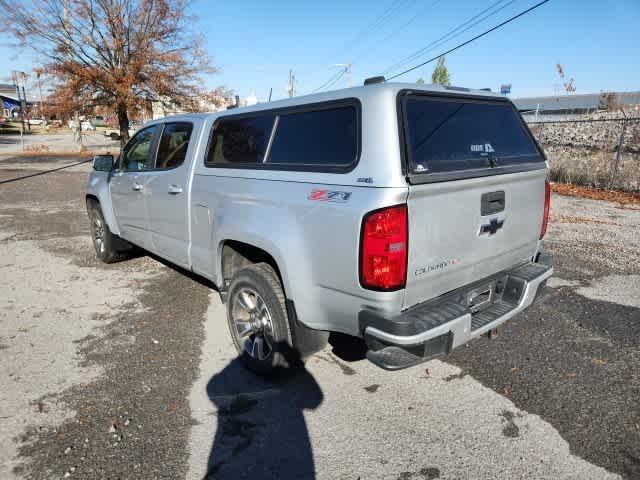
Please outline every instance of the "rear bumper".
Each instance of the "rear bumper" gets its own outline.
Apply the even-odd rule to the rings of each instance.
[[[389,318],[372,311],[361,311],[359,317],[360,327],[368,347],[367,358],[380,367],[390,370],[405,368],[448,353],[453,349],[497,327],[531,305],[535,299],[540,287],[553,273],[550,256],[542,253],[533,261],[508,271],[502,272],[456,290],[436,299],[417,305],[395,317]]]

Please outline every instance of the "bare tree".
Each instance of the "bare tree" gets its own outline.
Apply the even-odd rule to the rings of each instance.
[[[234,90],[226,88],[225,86],[220,86],[207,93],[205,99],[209,104],[214,106],[217,108],[225,107],[229,105],[229,103],[233,101],[235,94]]]
[[[57,79],[53,95],[58,105],[65,105],[70,108],[105,105],[110,106],[117,115],[122,142],[128,139],[129,111],[142,108],[149,100],[170,102],[186,109],[194,108],[203,89],[200,74],[216,72],[208,55],[203,51],[201,38],[191,33],[188,27],[194,20],[186,14],[187,0],[33,0],[26,2],[19,0],[0,0],[0,7],[4,13],[4,30],[12,33],[20,45],[36,52],[47,59],[44,71]]]

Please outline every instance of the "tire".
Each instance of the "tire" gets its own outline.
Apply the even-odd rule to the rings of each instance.
[[[264,376],[271,376],[277,373],[283,373],[301,365],[301,359],[294,347],[285,302],[285,296],[278,277],[273,268],[265,263],[256,263],[248,266],[238,271],[232,278],[226,302],[228,327],[235,347],[246,367],[255,373]]]
[[[100,205],[97,201],[89,199],[87,202],[87,207],[90,223],[93,244],[98,258],[105,263],[112,263],[124,260],[128,257],[127,249],[131,247],[129,244],[112,233],[104,219]]]
[[[120,135],[116,133],[110,133],[109,135],[110,139],[115,141],[116,140],[120,140]]]

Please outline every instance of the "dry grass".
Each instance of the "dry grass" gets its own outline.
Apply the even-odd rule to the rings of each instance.
[[[621,158],[615,176],[611,175],[616,156],[614,152],[589,152],[585,150],[571,149],[562,150],[551,148],[547,152],[549,158],[551,170],[550,174],[551,180],[560,183],[579,185],[604,189],[613,189],[630,192],[640,192],[640,154],[624,154]]]
[[[640,205],[640,193],[635,193],[607,190],[582,186],[573,184],[559,183],[552,183],[552,191],[558,194],[569,196],[607,201],[617,203],[623,206],[636,205]]]
[[[557,215],[550,215],[550,221],[555,223],[572,224],[600,224],[607,225],[620,226],[620,224],[611,221],[599,220],[587,217],[579,216]]]
[[[49,148],[47,145],[43,144],[33,144],[25,147],[25,152],[27,152],[31,154],[49,152]]]

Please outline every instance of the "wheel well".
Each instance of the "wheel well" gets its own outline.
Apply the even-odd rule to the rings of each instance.
[[[237,271],[249,265],[257,263],[266,263],[274,269],[284,289],[281,273],[275,260],[269,253],[262,249],[252,245],[237,241],[228,240],[223,243],[221,258],[221,269],[223,280],[223,289],[226,290],[232,278]]]
[[[94,195],[90,194],[88,194],[85,196],[85,200],[88,205],[90,201],[94,201],[99,204],[100,203],[98,198]]]

